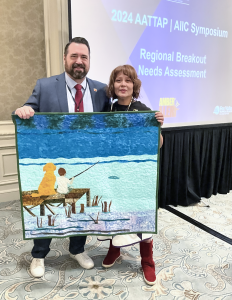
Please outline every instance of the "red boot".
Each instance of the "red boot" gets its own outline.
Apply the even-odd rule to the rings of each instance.
[[[120,255],[120,248],[116,247],[115,248],[112,244],[112,240],[110,240],[110,246],[107,254],[105,258],[102,263],[102,266],[106,268],[108,268],[114,265],[115,262]]]
[[[150,285],[154,285],[155,283],[156,278],[155,271],[155,264],[153,260],[153,241],[149,242],[151,243],[141,242],[140,243],[140,247],[141,263],[143,271],[144,279],[146,283]]]

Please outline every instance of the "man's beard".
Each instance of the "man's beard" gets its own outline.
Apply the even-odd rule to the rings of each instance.
[[[70,69],[67,65],[67,63],[65,63],[65,70],[72,78],[77,79],[82,79],[87,75],[88,71],[86,71],[86,69],[85,65],[82,64],[78,64],[74,63],[71,67]],[[74,68],[75,68],[78,67],[82,68],[82,70],[75,70],[74,72]]]

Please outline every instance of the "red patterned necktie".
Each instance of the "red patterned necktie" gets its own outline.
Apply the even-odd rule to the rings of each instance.
[[[80,84],[76,84],[78,85],[75,85],[76,92],[75,97],[75,112],[84,112],[83,101],[83,95],[81,90],[82,86]]]

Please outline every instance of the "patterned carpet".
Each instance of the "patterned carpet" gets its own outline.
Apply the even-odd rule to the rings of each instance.
[[[51,245],[52,249],[45,260],[46,269],[44,278],[35,279],[31,275],[29,269],[31,258],[30,252],[32,247],[32,241],[23,241],[22,236],[20,205],[19,201],[0,203],[0,300],[32,300],[37,299],[41,300],[92,299],[132,300],[136,299],[153,300],[157,299],[174,300],[227,300],[232,299],[232,246],[205,232],[163,209],[159,209],[159,216],[158,223],[159,233],[154,236],[154,259],[156,263],[157,280],[155,286],[149,286],[144,283],[142,276],[138,244],[121,250],[121,256],[113,267],[107,270],[100,266],[106,253],[109,242],[100,242],[89,235],[85,249],[95,262],[95,268],[91,270],[84,270],[73,260],[69,257],[68,248],[69,239],[54,239]],[[209,199],[205,199],[199,204],[187,207],[177,207],[178,210],[225,235],[232,238],[232,222],[231,207],[232,193],[214,196]],[[204,203],[211,207],[205,207]]]

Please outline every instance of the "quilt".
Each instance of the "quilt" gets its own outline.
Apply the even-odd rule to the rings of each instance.
[[[89,113],[37,113],[32,118],[25,120],[15,115],[12,116],[15,125],[17,157],[23,231],[24,239],[51,238],[56,238],[80,235],[113,235],[135,233],[157,233],[157,192],[158,180],[160,127],[152,111],[145,112]]]

